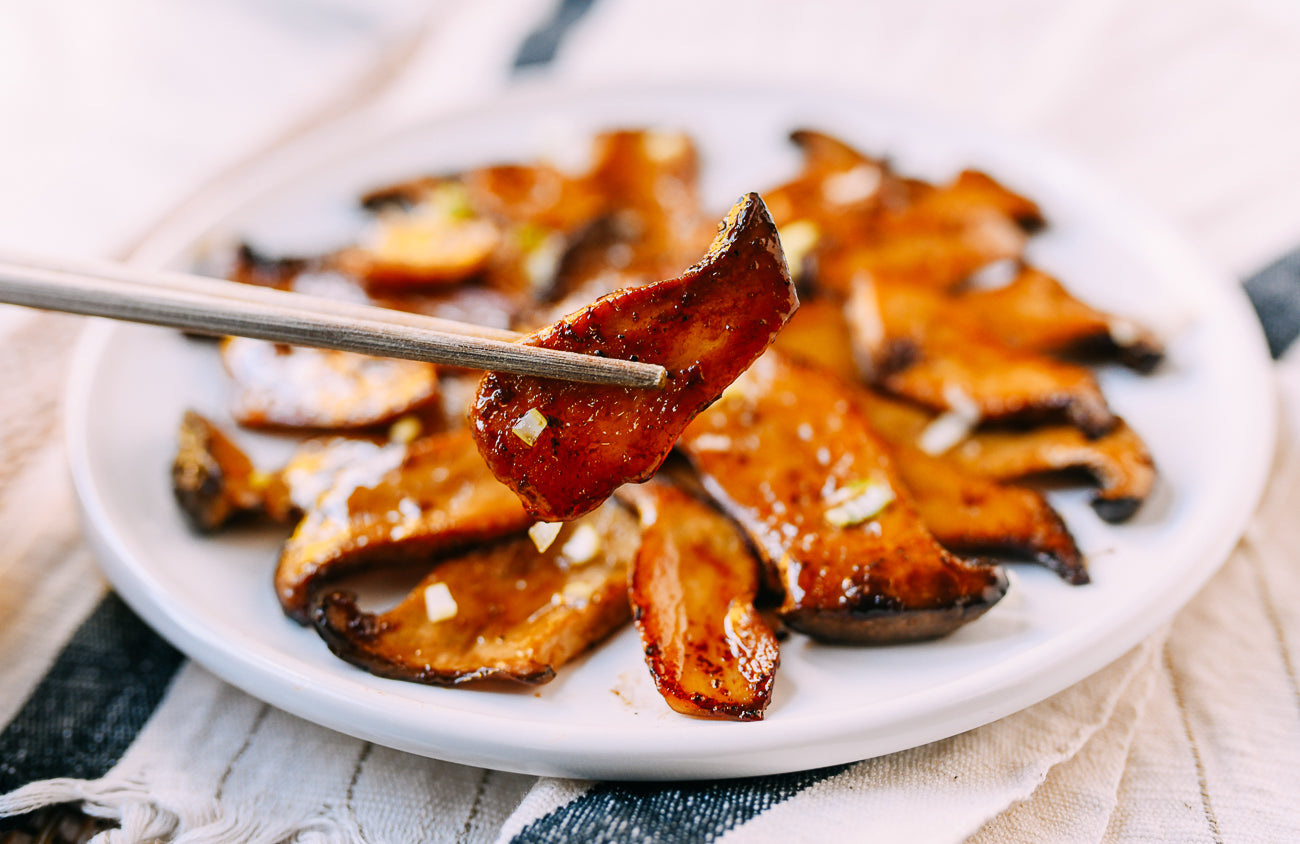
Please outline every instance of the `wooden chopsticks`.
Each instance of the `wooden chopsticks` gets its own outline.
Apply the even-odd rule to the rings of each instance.
[[[662,387],[667,373],[661,366],[516,344],[522,335],[499,329],[175,272],[151,272],[105,263],[0,258],[0,303],[171,327],[197,333],[241,336],[283,343],[571,381],[632,387]]]

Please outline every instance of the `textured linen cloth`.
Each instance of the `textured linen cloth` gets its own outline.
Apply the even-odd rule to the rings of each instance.
[[[80,320],[0,308],[0,583],[0,814],[68,801],[121,822],[106,841],[820,841],[863,837],[925,841],[1300,840],[1300,690],[1296,683],[1300,636],[1300,353],[1281,354],[1300,329],[1300,254],[1272,263],[1300,239],[1300,20],[1290,7],[1259,2],[869,3],[480,3],[470,8],[397,2],[195,4],[183,13],[161,0],[109,3],[93,16],[72,0],[0,10],[0,105],[16,125],[46,126],[48,138],[14,133],[0,144],[0,246],[119,256],[198,186],[283,139],[364,103],[393,123],[489,98],[520,74],[570,84],[701,79],[822,85],[955,115],[1052,143],[1172,220],[1219,270],[1249,283],[1275,352],[1282,425],[1272,478],[1256,516],[1223,568],[1165,628],[1092,678],[1014,716],[941,742],[858,764],[753,780],[668,784],[596,783],[517,776],[418,758],[334,733],[264,705],[181,658],[111,595],[82,539],[59,433],[62,381]]]

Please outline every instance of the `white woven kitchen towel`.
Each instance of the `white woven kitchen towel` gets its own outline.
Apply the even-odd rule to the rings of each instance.
[[[344,737],[267,707],[181,659],[110,596],[81,539],[58,433],[60,383],[77,320],[0,313],[0,711],[0,814],[71,800],[122,823],[103,837],[113,841],[822,841],[830,839],[1300,841],[1295,771],[1300,767],[1299,607],[1300,363],[1295,352],[1276,365],[1284,401],[1283,440],[1268,493],[1246,536],[1222,570],[1167,629],[1080,685],[1007,719],[927,747],[834,769],[724,783],[639,785],[541,780],[428,761]],[[58,246],[93,255],[119,250],[164,208],[225,167],[313,121],[369,100],[392,122],[485,98],[506,84],[522,36],[586,11],[549,63],[524,72],[578,85],[666,78],[823,84],[1021,131],[1060,147],[1170,217],[1221,268],[1241,279],[1300,241],[1300,115],[1300,24],[1283,4],[1157,1],[1044,4],[1030,2],[802,3],[488,2],[430,10],[402,3],[197,4],[185,13],[157,0],[120,0],[101,19],[151,23],[114,29],[119,48],[100,40],[74,0],[52,0],[35,8],[1,7],[0,69],[37,67],[59,81],[43,101],[23,78],[0,73],[0,105],[28,125],[61,120],[56,142],[0,132],[0,246]],[[199,48],[191,14],[257,79],[231,95],[230,76],[200,74]],[[149,103],[191,112],[172,122],[160,120]],[[78,48],[93,49],[89,66],[62,63]],[[181,80],[157,71],[180,66],[198,76]],[[191,139],[189,129],[224,126],[224,131]],[[53,36],[53,51],[29,46]]]

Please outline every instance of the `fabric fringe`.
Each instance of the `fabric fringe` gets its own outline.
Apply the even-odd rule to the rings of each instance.
[[[91,839],[92,844],[153,844],[158,841],[173,844],[225,844],[236,841],[246,844],[360,844],[364,839],[359,828],[344,807],[323,806],[318,814],[294,818],[271,817],[253,807],[232,807],[215,800],[186,799],[141,780],[108,777],[98,780],[62,778],[31,783],[0,797],[0,816],[24,814],[54,805],[75,804],[88,815],[117,822],[120,827],[102,832]]]

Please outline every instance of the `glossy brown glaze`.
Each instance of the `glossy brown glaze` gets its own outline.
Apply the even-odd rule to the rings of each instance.
[[[869,362],[869,380],[889,392],[937,410],[954,410],[959,403],[972,405],[981,421],[1038,421],[1064,418],[1093,437],[1106,432],[1114,419],[1093,373],[1087,368],[1009,346],[971,322],[953,317],[950,297],[941,292],[889,283],[875,283],[864,277],[856,280],[846,310],[859,360]]]
[[[1069,469],[1084,469],[1094,477],[1100,487],[1091,504],[1100,517],[1109,522],[1122,522],[1132,517],[1151,493],[1156,475],[1154,460],[1144,442],[1124,420],[1118,419],[1116,425],[1104,436],[1090,439],[1070,426],[1047,426],[1030,430],[990,430],[978,432],[952,451],[952,460],[973,472],[995,479],[1010,479]]]
[[[222,340],[222,359],[233,385],[231,413],[239,424],[251,427],[277,427],[334,430],[362,428],[384,424],[435,401],[438,395],[437,367],[423,362],[378,358],[338,351],[292,347],[260,340],[232,337]]]
[[[705,259],[678,278],[612,294],[522,341],[544,347],[660,364],[668,370],[667,384],[659,389],[633,390],[492,373],[483,376],[470,417],[476,443],[495,476],[517,492],[531,514],[552,521],[571,519],[596,507],[622,483],[648,479],[666,457],[682,428],[724,390],[769,344],[798,306],[774,226],[757,194],[750,194],[736,204]],[[516,432],[522,419],[539,413],[546,423],[530,443]]]
[[[738,720],[759,720],[768,704],[779,657],[777,638],[753,606],[760,582],[759,562],[733,523],[705,503],[662,481],[628,489],[640,516],[642,536],[629,581],[629,595],[649,670],[661,695],[673,710],[690,715]]]
[[[306,623],[311,595],[325,582],[361,569],[427,563],[431,556],[475,543],[494,540],[526,528],[532,522],[514,495],[491,476],[474,448],[467,430],[432,436],[407,446],[392,445],[376,448],[332,476],[283,547],[275,575],[276,593],[286,614]]]
[[[639,542],[635,518],[612,502],[564,528],[546,550],[540,553],[531,538],[523,536],[438,561],[429,576],[394,609],[375,616],[362,611],[350,593],[327,594],[313,610],[313,624],[336,655],[377,675],[437,685],[459,685],[489,679],[534,684],[550,681],[556,669],[625,623],[629,615],[626,587],[628,569]],[[432,621],[425,595],[428,588],[445,589],[454,605],[454,615]],[[580,560],[567,557],[578,544]],[[579,531],[590,533],[585,539],[574,541]]]
[[[944,635],[982,614],[1005,593],[1007,582],[1000,568],[970,565],[944,551],[925,528],[887,455],[837,378],[813,367],[789,362],[773,351],[756,362],[713,407],[696,419],[683,434],[680,445],[700,473],[707,488],[747,532],[767,563],[774,567],[786,595],[778,613],[790,627],[826,641],[879,643],[915,640]],[[859,523],[838,527],[828,514],[842,493],[865,483],[889,488],[895,498],[875,515]]]

